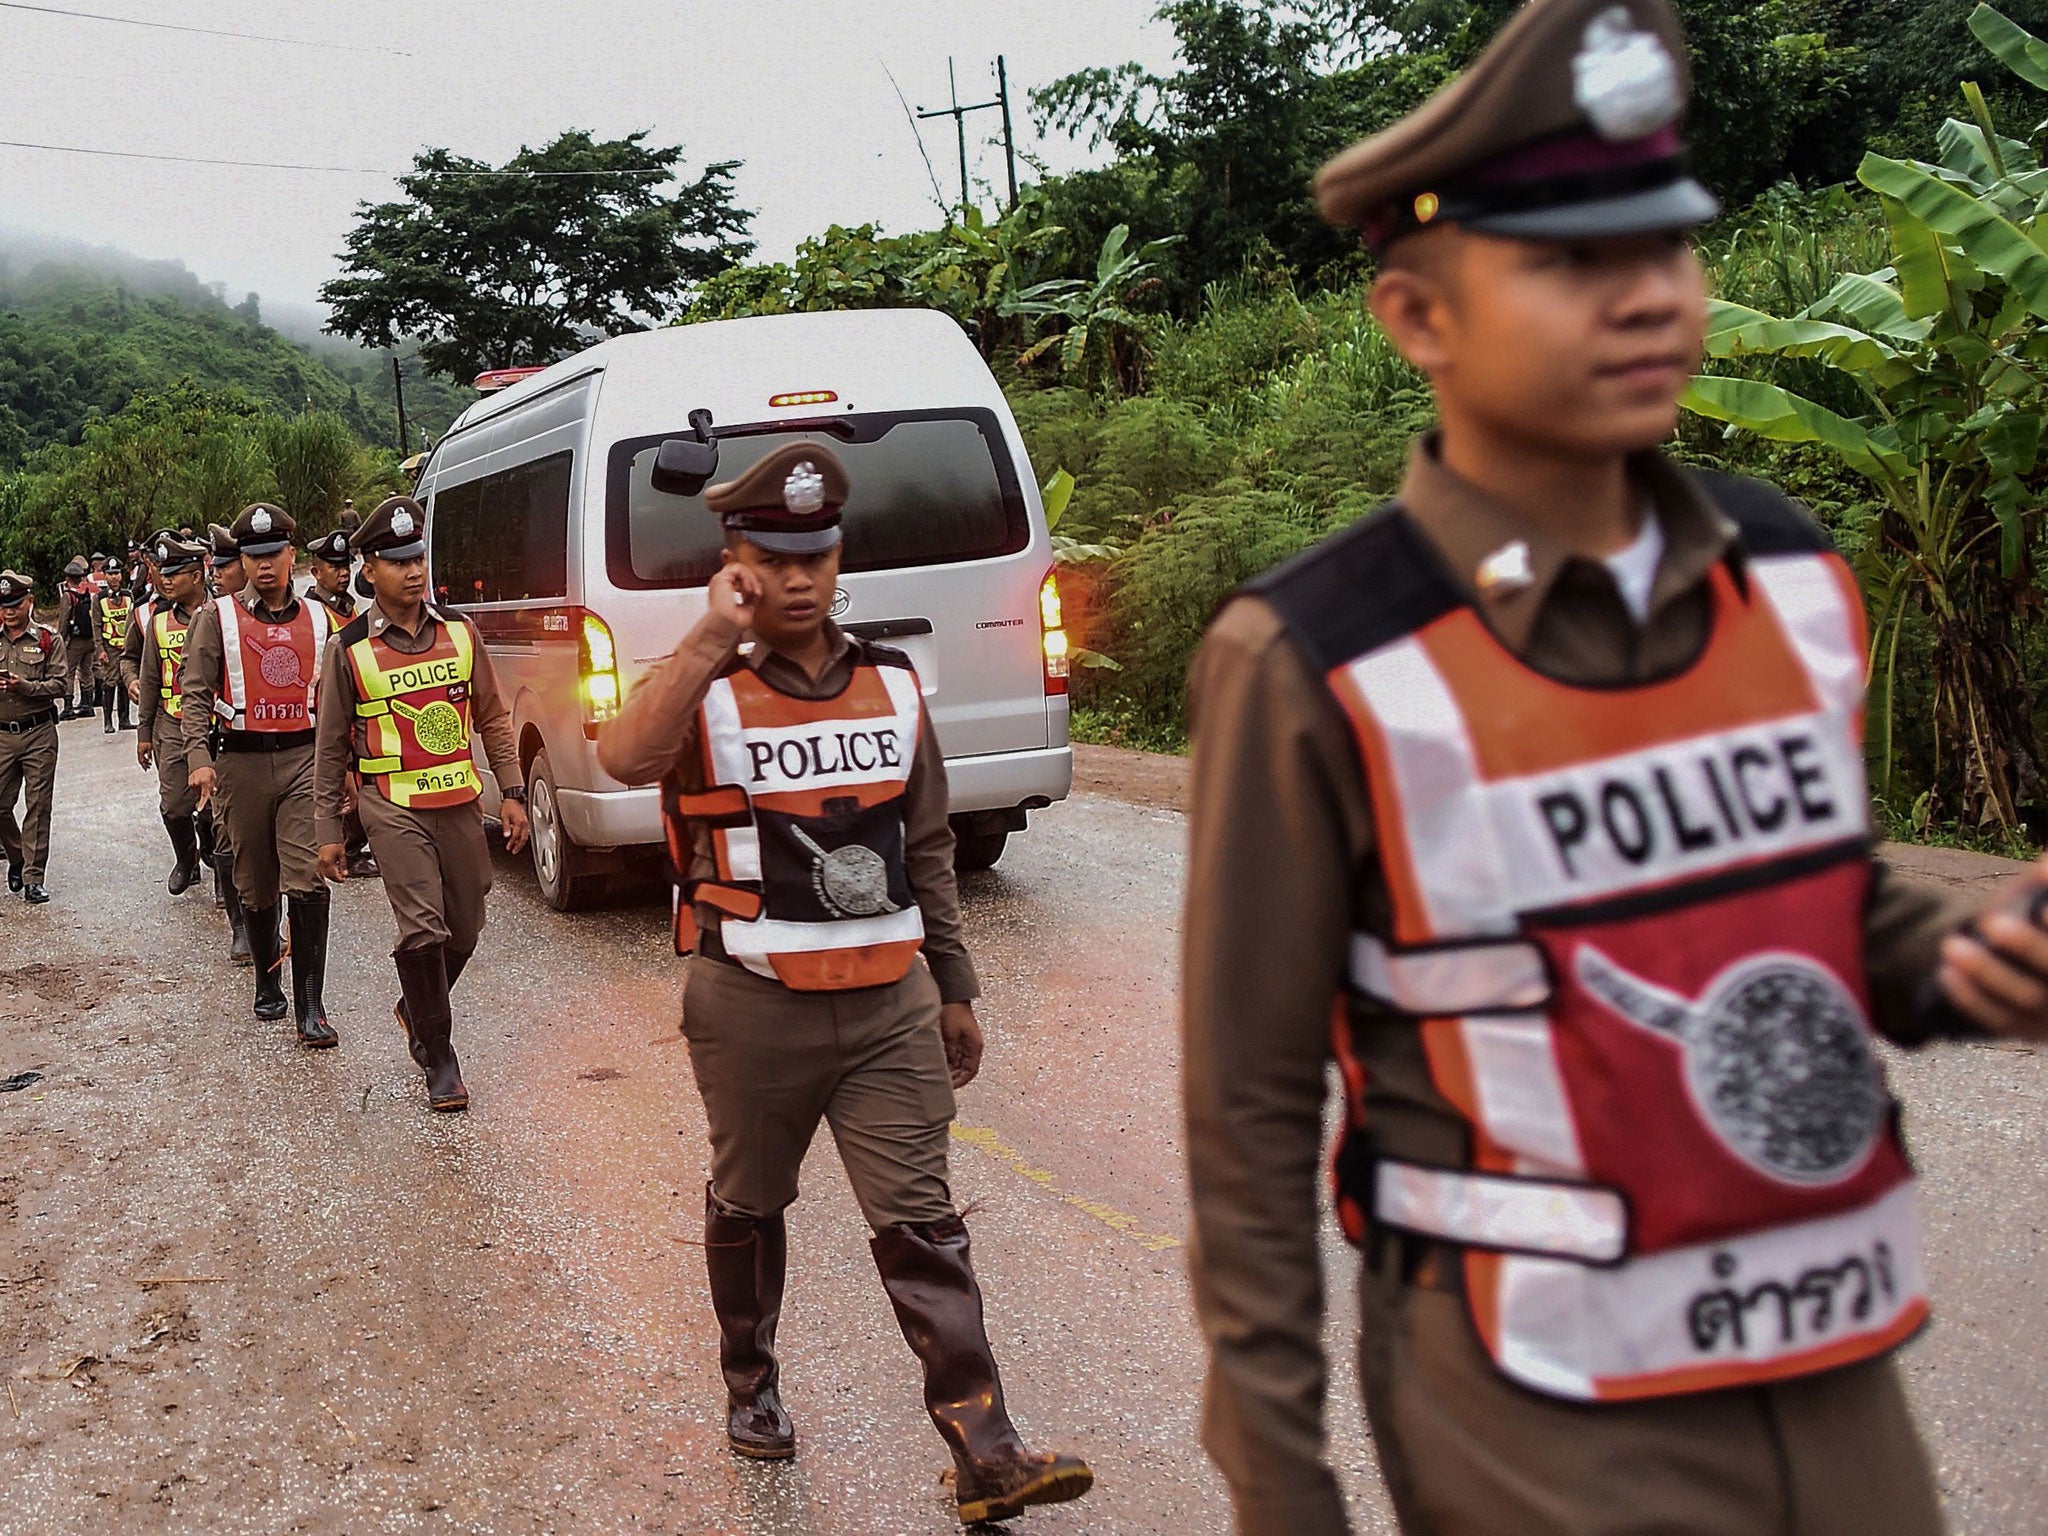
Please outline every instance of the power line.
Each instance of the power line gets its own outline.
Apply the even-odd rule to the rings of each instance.
[[[580,170],[418,169],[395,170],[361,167],[260,161],[178,155],[0,140],[0,148],[198,165],[375,176],[395,179],[411,177],[531,179],[609,176],[669,176],[672,171],[656,168],[628,168]]]
[[[285,45],[345,51],[374,52],[409,58],[415,56],[405,51],[374,45],[357,45],[199,27],[24,3],[19,0],[0,0],[0,9],[4,9],[76,19],[82,19],[198,35],[259,41]]]

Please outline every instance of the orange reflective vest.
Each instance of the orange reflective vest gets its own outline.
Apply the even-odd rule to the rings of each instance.
[[[923,701],[915,671],[899,653],[869,646],[843,692],[831,699],[807,700],[784,695],[743,664],[713,682],[698,712],[706,790],[686,791],[673,779],[663,789],[663,809],[671,856],[680,875],[690,869],[689,823],[710,827],[718,876],[678,892],[677,951],[691,946],[692,901],[720,911],[719,939],[730,960],[798,991],[837,991],[891,984],[908,973],[923,942],[924,926],[907,875],[903,800],[921,729]]]
[[[109,651],[118,653],[124,644],[128,623],[134,608],[132,599],[125,597],[102,596],[98,599],[100,608],[100,637],[103,644]]]
[[[1870,837],[1861,741],[1866,632],[1853,576],[1806,517],[1763,486],[1720,481],[1717,500],[1742,522],[1750,559],[1710,574],[1714,618],[1702,654],[1680,674],[1641,685],[1578,688],[1541,675],[1493,635],[1404,511],[1385,511],[1254,585],[1277,609],[1353,727],[1393,907],[1390,933],[1358,919],[1337,1046],[1351,1108],[1337,1164],[1340,1212],[1354,1242],[1377,1225],[1462,1249],[1465,1290],[1474,1327],[1499,1370],[1522,1385],[1565,1399],[1609,1400],[1700,1391],[1803,1374],[1884,1353],[1926,1318],[1915,1185],[1872,1038],[1863,948]],[[1380,1144],[1365,1111],[1392,1014],[1413,1021],[1437,1093],[1467,1128],[1468,1161],[1440,1167]]]
[[[432,809],[468,803],[481,795],[481,784],[472,753],[470,689],[475,663],[474,636],[466,621],[433,613],[438,623],[434,644],[421,654],[405,654],[370,632],[369,615],[360,616],[340,632],[357,699],[355,713],[367,737],[367,752],[356,761],[356,772],[390,803],[414,809]]]
[[[330,628],[330,612],[320,604],[299,600],[297,612],[284,624],[265,622],[243,608],[234,596],[214,599],[222,636],[224,664],[221,685],[213,706],[223,726],[229,730],[280,733],[302,732],[314,728],[319,669]]]
[[[175,718],[182,715],[183,700],[179,687],[179,674],[189,631],[190,617],[179,617],[174,607],[168,604],[151,604],[149,621],[158,655],[160,708]]]

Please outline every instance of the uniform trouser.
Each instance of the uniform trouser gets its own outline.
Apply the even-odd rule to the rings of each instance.
[[[1499,1374],[1480,1345],[1461,1296],[1402,1283],[1392,1263],[1385,1274],[1366,1273],[1362,1285],[1361,1373],[1376,1449],[1405,1536],[1884,1536],[1937,1536],[1943,1529],[1932,1473],[1890,1358],[1755,1387],[1609,1404],[1568,1403],[1526,1390]]]
[[[89,698],[95,679],[95,647],[92,638],[69,637],[66,641],[66,667],[65,678],[67,702]]]
[[[198,806],[198,795],[189,782],[189,767],[181,743],[175,741],[167,745],[159,742],[153,748],[154,762],[159,781],[160,814],[167,819],[194,815]]]
[[[828,1122],[862,1213],[875,1230],[945,1221],[956,1215],[947,1175],[948,1136],[956,1105],[939,1029],[939,991],[922,963],[892,986],[837,993],[799,993],[729,963],[701,957],[689,961],[682,1025],[710,1130],[713,1198],[732,1214],[759,1219],[777,1215],[797,1198],[799,1170],[821,1119]]]
[[[9,839],[5,851],[11,861],[19,857],[25,883],[40,885],[46,873],[59,742],[56,723],[50,722],[19,733],[0,732],[0,812],[5,812],[10,823],[16,799],[26,790],[26,809],[18,825],[19,849]]]
[[[485,922],[485,898],[492,885],[492,866],[479,802],[431,809],[414,809],[394,805],[367,784],[358,793],[358,808],[398,927],[394,951],[443,945],[453,952],[466,955],[474,950]]]
[[[216,788],[213,802],[216,824],[226,826],[234,860],[234,881],[246,907],[256,910],[276,908],[281,894],[303,896],[324,891],[315,841],[313,801],[314,748],[310,743],[277,752],[222,752],[216,760]]]

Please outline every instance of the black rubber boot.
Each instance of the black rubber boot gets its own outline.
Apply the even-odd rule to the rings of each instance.
[[[402,1023],[406,1026],[415,1059],[424,1069],[429,1109],[449,1113],[468,1109],[469,1097],[452,1044],[452,1023],[446,966],[441,945],[399,950],[394,956],[403,994]]]
[[[232,853],[216,852],[214,863],[216,889],[230,925],[230,961],[237,966],[249,966],[252,962],[248,925],[242,900],[233,878],[234,862]]]
[[[1028,1451],[1007,1413],[998,1370],[986,1335],[981,1294],[972,1269],[967,1228],[959,1217],[935,1224],[888,1227],[871,1241],[871,1250],[905,1338],[924,1366],[926,1409],[955,1458],[957,1515],[965,1524],[1012,1519],[1029,1506],[1077,1499],[1092,1487],[1093,1471],[1078,1456]]]
[[[214,820],[210,809],[203,809],[195,814],[194,821],[199,858],[202,865],[217,872],[214,882],[214,903],[217,908],[224,906],[217,870],[218,848]]]
[[[116,692],[123,691],[116,687],[100,683],[97,690],[97,702],[103,716],[103,733],[112,734],[117,730],[114,721],[114,699]]]
[[[200,873],[196,826],[193,816],[164,816],[163,821],[173,847],[176,861],[167,881],[167,889],[172,896],[181,895],[198,881]]]
[[[277,906],[247,910],[245,914],[255,975],[254,1014],[259,1019],[276,1020],[284,1017],[290,1008],[280,980],[283,958]]]
[[[315,1049],[330,1048],[338,1044],[338,1037],[325,1016],[323,993],[329,934],[330,896],[325,890],[309,895],[290,895],[287,900],[294,1006],[298,1037],[303,1044]]]
[[[795,1455],[797,1434],[779,1398],[779,1369],[773,1348],[783,1298],[786,1263],[786,1231],[782,1215],[755,1220],[723,1210],[706,1184],[705,1247],[712,1302],[719,1325],[721,1366],[728,1393],[728,1444],[737,1455],[760,1460],[784,1460]]]

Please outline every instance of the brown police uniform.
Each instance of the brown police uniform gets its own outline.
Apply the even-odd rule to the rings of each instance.
[[[133,728],[133,705],[122,679],[122,660],[138,604],[124,585],[116,589],[111,583],[96,592],[92,604],[97,686],[105,734]]]
[[[342,624],[358,616],[360,602],[347,585],[330,592],[316,580],[319,566],[339,570],[345,579],[355,560],[349,537],[362,525],[351,503],[344,508],[348,525],[306,546],[315,566],[316,576],[303,595],[326,606]],[[342,831],[350,878],[378,876],[380,869],[371,853],[359,810],[351,803],[342,815]],[[351,774],[351,802],[354,786]]]
[[[198,796],[189,783],[185,705],[180,687],[181,667],[201,602],[189,607],[161,597],[154,603],[134,609],[123,646],[122,679],[137,684],[138,746],[149,746],[159,783],[159,811],[176,858],[166,886],[174,896],[188,890],[199,878]],[[164,533],[153,540],[149,551],[159,570],[178,576],[198,566],[204,558],[203,548]],[[168,636],[176,654],[166,653],[161,642]],[[203,733],[204,715],[197,720]]]
[[[1197,1308],[1211,1347],[1203,1438],[1231,1484],[1238,1530],[1252,1536],[1332,1536],[1350,1529],[1323,1450],[1322,1276],[1318,1200],[1328,1070],[1335,1061],[1347,1094],[1339,1206],[1362,1249],[1360,1369],[1375,1445],[1403,1530],[1433,1536],[1925,1532],[1941,1529],[1931,1477],[1884,1342],[1785,1358],[1774,1374],[1726,1352],[1745,1302],[1703,1291],[1658,1348],[1719,1350],[1713,1366],[1631,1379],[1633,1396],[1602,1398],[1559,1372],[1539,1387],[1518,1347],[1547,1326],[1587,1353],[1645,1323],[1640,1310],[1507,1318],[1495,1275],[1595,1276],[1622,1251],[1530,1260],[1507,1239],[1447,1241],[1446,1229],[1486,1230],[1488,1208],[1401,1200],[1439,1173],[1457,1189],[1509,1193],[1544,1170],[1529,1161],[1489,1184],[1468,1174],[1477,1144],[1520,1111],[1539,1124],[1546,1085],[1583,1064],[1545,1053],[1521,1076],[1496,1072],[1485,1095],[1449,1069],[1463,1041],[1524,1042],[1508,1021],[1552,1024],[1575,999],[1559,966],[1453,1004],[1444,988],[1483,975],[1482,941],[1403,950],[1399,925],[1415,913],[1414,758],[1377,757],[1394,716],[1433,696],[1405,635],[1434,617],[1473,647],[1473,669],[1564,702],[1684,675],[1785,577],[1840,569],[1803,513],[1754,483],[1696,476],[1647,453],[1631,469],[1664,543],[1645,619],[1633,615],[1607,566],[1572,555],[1442,466],[1430,439],[1418,446],[1397,503],[1227,604],[1199,650],[1190,681],[1193,766],[1183,1016]],[[1536,0],[1470,72],[1418,115],[1330,165],[1319,184],[1327,213],[1383,246],[1442,217],[1501,234],[1563,239],[1686,227],[1711,213],[1712,200],[1685,176],[1671,129],[1683,97],[1678,24],[1663,0]],[[1868,882],[1866,899],[1829,906],[1868,982],[1873,1024],[1898,1041],[1925,1038],[1914,1000],[1960,910],[1861,856],[1852,837],[1811,880]],[[1664,777],[1685,846],[1697,852],[1791,811],[1858,824],[1862,807],[1830,803],[1795,759],[1787,793],[1701,821],[1720,771],[1684,791]],[[1566,864],[1602,832],[1583,800],[1561,790],[1547,808]],[[1600,792],[1623,858],[1650,855],[1627,816],[1643,800],[1626,785]],[[1851,624],[1826,629],[1852,693],[1862,674]],[[1640,984],[1601,982],[1610,1005],[1659,1019]],[[1447,882],[1464,853],[1450,824],[1431,853]],[[1736,1272],[1737,1235],[1690,1288]],[[1840,1309],[1787,1314],[1786,1329],[1852,1321]],[[1669,1200],[1630,1209],[1644,1231],[1674,1219]],[[1614,910],[1540,915],[1552,925],[1626,920]],[[1823,575],[1816,603],[1846,606],[1846,580]],[[1567,1182],[1541,1185],[1561,1205],[1589,1189]],[[1777,1328],[1756,1327],[1749,1342],[1776,1348]]]
[[[0,676],[9,684],[0,691],[0,844],[9,864],[9,886],[23,891],[28,902],[39,904],[48,899],[44,884],[48,857],[58,751],[58,703],[66,688],[66,655],[59,635],[33,620],[30,579],[14,571],[0,571],[0,605],[19,603],[24,626],[18,634],[0,624]],[[26,807],[18,823],[14,815],[16,800],[26,792]]]
[[[187,642],[182,677],[187,772],[215,768],[214,810],[232,851],[232,876],[244,906],[255,973],[254,1011],[260,1019],[282,1018],[287,1010],[281,986],[278,907],[285,897],[293,981],[292,1009],[300,1042],[319,1049],[338,1043],[323,1009],[330,898],[318,869],[312,792],[315,730],[312,691],[327,630],[293,597],[277,610],[266,608],[252,582],[233,597],[216,599],[199,610]],[[270,556],[290,548],[294,522],[281,508],[258,502],[245,509],[230,531],[242,556]],[[218,753],[203,723],[218,727]]]
[[[477,947],[493,876],[474,766],[474,742],[479,736],[502,794],[521,800],[525,789],[508,706],[475,626],[463,616],[424,605],[417,630],[402,629],[375,602],[331,640],[323,662],[315,797],[318,841],[322,846],[345,843],[343,802],[351,773],[358,777],[356,805],[399,929],[393,957],[403,992],[396,1014],[426,1079],[431,1108],[465,1109],[469,1100],[453,1047],[450,992]],[[393,497],[381,504],[354,534],[354,547],[366,555],[395,561],[424,557],[425,513],[411,498]],[[390,691],[367,699],[364,685],[388,678]],[[452,728],[445,733],[432,724],[436,716]]]
[[[947,1179],[948,1127],[956,1108],[940,1028],[941,1004],[971,1001],[979,989],[961,932],[943,756],[907,659],[825,627],[830,659],[817,677],[759,640],[743,656],[741,632],[708,613],[665,661],[643,678],[599,739],[600,762],[623,783],[660,783],[693,922],[678,921],[678,946],[694,938],[682,1022],[711,1133],[713,1174],[707,1187],[706,1254],[729,1402],[728,1443],[739,1454],[773,1459],[794,1454],[796,1434],[780,1404],[774,1341],[787,1257],[783,1210],[797,1198],[800,1164],[821,1120],[830,1127],[861,1210],[874,1230],[873,1256],[906,1338],[926,1366],[926,1406],[954,1457],[962,1520],[996,1518],[1086,1492],[1093,1475],[1077,1458],[1027,1452],[1009,1420],[982,1321],[980,1294]],[[847,472],[828,447],[800,442],[768,454],[738,480],[711,487],[703,500],[732,533],[783,556],[819,554],[838,546]],[[787,738],[776,755],[776,720],[810,720],[812,759]],[[771,757],[787,781],[776,794],[761,787]],[[730,777],[741,760],[753,763],[752,795]],[[762,850],[750,879],[736,838]],[[804,774],[834,774],[831,789],[803,790]],[[706,733],[711,708],[738,722]]]
[[[94,659],[96,632],[93,626],[93,607],[97,592],[87,578],[87,568],[83,561],[73,560],[65,569],[66,582],[60,587],[58,628],[66,653],[66,694],[62,713],[67,719],[89,714],[94,684]]]

